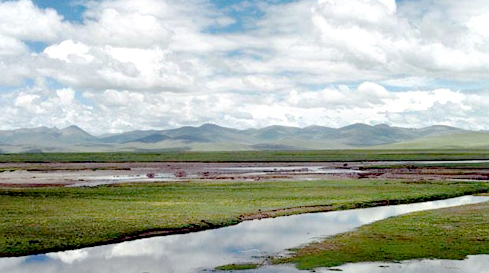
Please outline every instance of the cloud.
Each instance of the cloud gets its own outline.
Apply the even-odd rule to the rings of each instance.
[[[74,42],[71,40],[66,40],[60,43],[52,45],[46,48],[44,52],[49,58],[62,60],[68,63],[83,63],[83,62],[87,63],[93,60],[94,56],[88,54],[90,48],[87,46],[79,42]]]
[[[62,21],[63,19],[54,9],[41,9],[37,7],[29,0],[20,0],[18,1],[0,1],[0,34],[20,40],[51,42],[57,40],[62,31],[67,27]]]
[[[404,1],[396,5],[395,1],[359,0],[342,1],[298,1],[279,8],[273,7],[268,10],[264,19],[257,23],[264,47],[275,54],[264,62],[271,71],[291,71],[298,74],[297,81],[301,83],[320,83],[325,84],[337,81],[357,81],[390,79],[405,75],[412,77],[435,77],[462,79],[482,80],[489,65],[488,59],[487,40],[481,39],[480,35],[467,27],[467,22],[473,22],[485,15],[484,8],[478,11],[473,3],[460,6],[460,2],[447,4],[442,1]],[[415,13],[413,9],[424,12]],[[487,6],[480,2],[480,6]]]
[[[25,46],[25,44],[14,38],[6,36],[0,34],[0,58],[3,56],[13,56],[25,54],[27,51],[27,46]]]
[[[89,2],[87,12],[85,13],[84,24],[74,28],[73,36],[85,43],[93,45],[104,45],[126,47],[147,47],[157,44],[161,46],[171,38],[171,31],[170,26],[165,24],[167,17],[172,11],[169,5],[162,1],[143,0],[141,1],[129,1],[111,1]]]
[[[365,82],[355,86],[333,85],[318,91],[305,90],[254,92],[235,91],[216,94],[201,94],[186,93],[116,90],[78,92],[69,88],[64,88],[51,90],[40,83],[33,87],[19,92],[0,93],[0,106],[3,111],[0,121],[4,129],[19,123],[31,128],[39,124],[62,127],[72,124],[77,124],[92,133],[99,134],[140,129],[171,128],[187,125],[197,126],[209,122],[236,128],[262,127],[274,124],[303,127],[311,125],[338,127],[357,122],[372,124],[387,123],[393,125],[409,127],[420,127],[441,124],[459,126],[463,128],[482,129],[489,125],[485,115],[489,100],[489,93],[466,94],[448,89],[421,90],[393,92],[374,82]]]
[[[69,22],[53,9],[41,9],[30,0],[0,1],[0,83],[6,91],[0,91],[0,104],[5,111],[2,128],[44,125],[63,126],[75,123],[93,132],[176,127],[211,122],[234,127],[256,127],[277,124],[299,126],[318,125],[341,126],[356,122],[379,123],[418,127],[437,122],[468,127],[489,128],[482,110],[488,100],[485,90],[477,90],[478,94],[468,94],[463,86],[484,86],[489,70],[489,34],[486,27],[489,16],[489,6],[482,0],[463,2],[452,0],[437,1],[351,0],[299,0],[283,3],[253,1],[222,7],[212,1],[143,0],[139,1],[123,0],[86,1],[83,16],[78,23]],[[28,42],[41,42],[47,46],[41,53],[32,52]],[[234,24],[241,25],[232,30],[226,29]]]

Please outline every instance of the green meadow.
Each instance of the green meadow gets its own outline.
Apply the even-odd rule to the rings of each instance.
[[[240,151],[218,152],[195,152],[173,151],[146,153],[121,152],[107,153],[52,153],[0,154],[0,163],[25,163],[80,162],[86,163],[91,162],[97,163],[106,162],[329,162],[338,161],[342,162],[351,161],[382,161],[387,160],[408,161],[431,160],[459,160],[482,159],[489,159],[489,149],[428,149],[424,150],[416,149],[366,149],[364,150],[316,150],[294,151]]]
[[[309,181],[291,182],[258,182],[210,181],[112,185],[92,188],[0,188],[0,256],[18,256],[51,251],[77,248],[160,234],[184,232],[206,229],[235,224],[257,214],[275,216],[315,211],[335,210],[374,206],[381,204],[395,204],[440,199],[474,193],[487,192],[489,187],[488,183],[470,182],[435,182],[413,183],[406,181],[373,180],[364,179],[358,180]]]
[[[468,255],[489,254],[489,203],[478,204],[412,213],[407,215],[390,218],[361,227],[354,231],[327,238],[320,242],[313,243],[305,247],[295,250],[292,257],[274,261],[278,263],[295,263],[299,269],[311,269],[321,267],[333,267],[348,263],[375,261],[398,261],[420,259],[464,259]]]

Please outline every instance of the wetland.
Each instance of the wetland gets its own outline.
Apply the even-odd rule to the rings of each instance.
[[[419,157],[425,160],[399,162],[383,155],[381,161],[292,161],[258,162],[254,161],[234,162],[39,162],[0,162],[0,216],[3,220],[0,227],[0,269],[15,264],[43,267],[41,260],[54,267],[67,262],[71,267],[83,260],[98,259],[90,253],[100,252],[110,256],[105,249],[119,249],[127,257],[137,258],[146,255],[156,259],[153,250],[161,254],[171,247],[166,243],[148,244],[146,240],[174,240],[180,236],[195,236],[250,225],[256,222],[266,223],[299,216],[318,217],[323,213],[331,215],[348,210],[440,200],[473,194],[489,192],[489,164],[483,155],[480,159],[470,156],[455,162],[453,154],[445,161],[433,160],[438,154]],[[326,262],[323,256],[300,249],[294,252],[288,253],[289,248],[322,249],[308,245],[349,232],[383,218],[371,217],[370,222],[363,222],[345,230],[329,233],[332,229],[313,231],[309,229],[319,225],[303,220],[293,221],[306,224],[294,229],[291,224],[283,224],[284,229],[278,238],[265,228],[250,228],[249,236],[222,235],[226,250],[231,250],[232,258],[220,250],[216,250],[220,258],[203,256],[194,252],[202,248],[191,242],[179,243],[182,264],[192,265],[182,260],[199,260],[203,262],[179,272],[193,272],[231,263],[271,264],[254,270],[265,272],[296,267],[271,265],[276,262],[292,263],[301,268],[331,267],[339,264]],[[390,259],[362,255],[349,249],[358,259],[347,257],[345,261],[385,261]],[[465,255],[453,256],[459,259],[469,255],[484,254],[486,250],[467,251],[460,247]],[[264,247],[269,239],[285,243],[274,248]],[[424,254],[417,256],[402,256],[408,259],[437,258]],[[304,265],[303,259],[310,261],[314,255],[320,262]],[[488,225],[476,225],[467,229],[486,230]],[[488,208],[481,204],[478,218]],[[214,244],[204,243],[212,248],[204,253],[211,255]],[[160,271],[150,269],[145,272],[173,272],[168,270]],[[476,216],[466,218],[466,224]],[[433,237],[419,235],[426,240]],[[392,260],[399,260],[399,256],[393,256]],[[350,155],[344,159],[357,158]],[[427,243],[420,240],[417,245]],[[282,257],[285,252],[291,256]],[[119,244],[131,246],[124,248]],[[215,261],[210,265],[207,260]]]

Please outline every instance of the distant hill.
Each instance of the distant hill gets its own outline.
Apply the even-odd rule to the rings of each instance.
[[[489,133],[485,132],[460,132],[462,133],[447,134],[443,134],[418,138],[411,140],[405,141],[384,145],[379,146],[374,148],[391,149],[455,149],[466,148],[471,149],[478,148],[482,148],[486,149],[489,148]]]
[[[489,133],[469,131],[453,127],[437,125],[418,129],[397,127],[382,124],[373,126],[365,124],[354,124],[339,128],[333,128],[321,126],[311,126],[303,128],[282,126],[271,126],[259,129],[248,129],[242,130],[223,127],[213,124],[205,124],[198,127],[188,126],[167,130],[139,130],[99,137],[91,135],[80,128],[74,125],[62,129],[43,127],[0,131],[0,152],[5,153],[34,152],[96,152],[119,151],[155,151],[174,150],[197,151],[264,150],[290,150],[353,149],[408,149],[453,148],[489,148]]]
[[[78,145],[91,145],[99,143],[103,143],[98,138],[89,134],[80,128],[74,125],[61,129],[55,128],[41,127],[30,129],[21,129],[5,131],[0,131],[0,146],[4,153],[9,152],[49,151],[54,148],[63,149]]]

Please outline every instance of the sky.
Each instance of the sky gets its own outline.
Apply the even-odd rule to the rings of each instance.
[[[278,125],[302,127],[317,125],[337,128],[355,123],[378,124],[416,128],[439,124],[474,130],[489,130],[489,20],[489,2],[485,0],[251,0],[22,0],[0,0],[0,130],[43,126],[63,128],[75,124],[93,134],[113,133],[141,129],[165,129],[209,123],[240,129]]]

